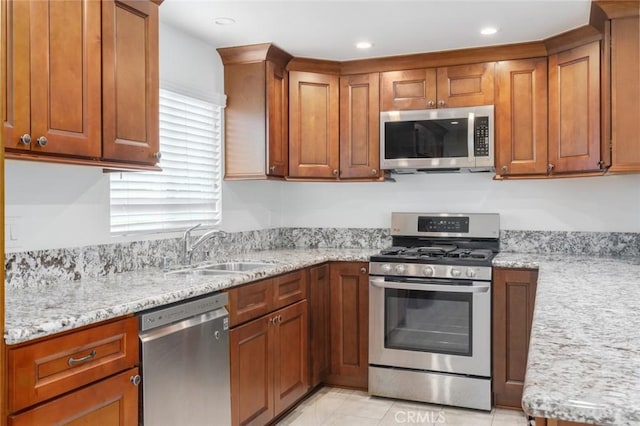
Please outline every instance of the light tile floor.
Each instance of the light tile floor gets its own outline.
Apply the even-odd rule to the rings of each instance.
[[[445,406],[373,397],[364,392],[337,388],[324,387],[301,403],[298,407],[279,422],[278,426],[323,426],[328,425],[351,426],[425,425],[434,426],[446,425],[453,426],[526,426],[527,422],[524,413],[518,411],[494,409],[490,412],[463,409]]]

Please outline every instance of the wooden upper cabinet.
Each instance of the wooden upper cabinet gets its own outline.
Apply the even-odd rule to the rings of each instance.
[[[379,73],[366,74],[340,77],[340,179],[359,178],[375,178],[380,175],[379,162]]]
[[[418,69],[416,70],[394,71],[385,72],[381,73],[381,102],[383,111],[402,110],[416,110],[432,108],[436,108],[436,77],[437,79],[436,69]]]
[[[272,176],[284,177],[288,175],[288,155],[289,151],[288,140],[288,91],[289,87],[288,74],[283,65],[267,60],[266,65],[267,95],[266,97],[267,107],[267,144],[268,148],[267,167],[267,175]]]
[[[612,157],[611,172],[636,172],[640,171],[640,50],[640,16],[632,16],[623,18],[611,20],[611,137]]]
[[[496,66],[495,135],[496,171],[498,175],[527,175],[547,173],[547,58],[542,58],[498,62]]]
[[[486,105],[491,105],[494,101],[494,63],[480,63],[476,64],[442,67],[437,69],[437,101],[438,108],[462,107]]]
[[[548,153],[550,173],[594,171],[600,170],[600,42],[597,41],[549,56],[549,153]]]
[[[224,81],[227,104],[225,111],[225,180],[237,180],[264,179],[268,176],[284,177],[288,174],[289,86],[287,64],[292,57],[271,43],[225,48],[217,49],[224,65]]]
[[[339,79],[337,75],[300,71],[290,71],[289,110],[290,127],[289,138],[289,176],[303,178],[337,178],[339,174]]]
[[[4,118],[5,146],[9,152],[30,151],[36,153],[99,158],[101,153],[101,87],[100,2],[88,0],[66,1],[11,1],[3,2],[6,19],[6,68],[4,73],[7,85],[5,104],[7,109]]]
[[[103,159],[155,165],[159,158],[159,98],[158,5],[150,0],[103,0],[102,5],[102,37]]]
[[[383,111],[402,110],[410,110],[488,105],[493,104],[494,94],[494,63],[478,63],[480,64],[463,65],[435,68],[385,72],[381,73],[381,102]]]

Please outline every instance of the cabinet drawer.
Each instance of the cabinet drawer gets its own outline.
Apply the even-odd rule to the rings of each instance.
[[[231,327],[259,317],[273,310],[273,279],[268,279],[231,289],[228,292],[229,320],[229,326]]]
[[[135,317],[98,326],[14,349],[8,350],[9,388],[9,411],[14,412],[111,375],[137,365],[139,356],[138,343],[138,323]]]
[[[61,397],[15,416],[8,416],[8,426],[23,426],[53,424],[73,424],[134,426],[138,424],[138,389],[132,382],[131,378],[139,374],[136,367],[122,373]]]
[[[308,270],[306,269],[305,269],[279,276],[274,279],[273,309],[278,309],[306,298],[307,290],[307,278]]]

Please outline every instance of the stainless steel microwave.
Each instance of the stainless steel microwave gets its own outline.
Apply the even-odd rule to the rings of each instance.
[[[469,169],[492,169],[494,165],[494,106],[490,105],[473,107],[403,111],[388,111],[380,113],[380,169],[412,169],[416,170]]]

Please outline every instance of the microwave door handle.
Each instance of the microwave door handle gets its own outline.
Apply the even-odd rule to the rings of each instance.
[[[475,166],[475,148],[474,150],[475,144],[475,117],[474,113],[469,113],[468,118],[468,135],[467,139],[468,143],[468,155],[469,163],[473,166]]]
[[[462,285],[450,285],[428,284],[392,281],[385,280],[382,278],[370,278],[370,284],[380,288],[386,288],[404,290],[429,291],[453,292],[462,293],[484,293],[488,292],[490,288],[490,284],[474,284],[470,286]]]

